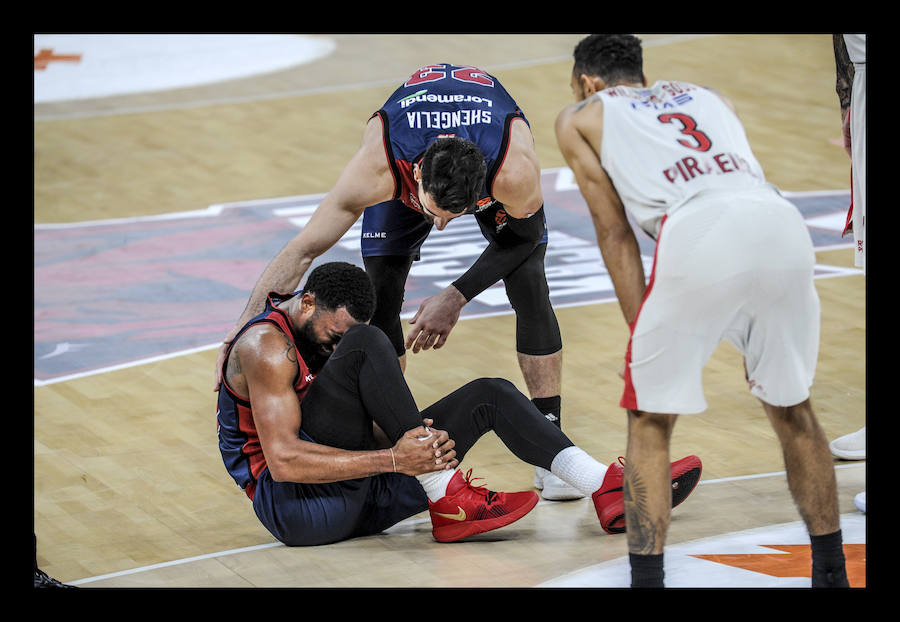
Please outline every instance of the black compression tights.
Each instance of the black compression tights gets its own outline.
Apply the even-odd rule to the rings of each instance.
[[[312,384],[301,405],[303,430],[318,443],[350,450],[363,450],[376,448],[372,425],[373,419],[394,444],[407,430],[421,425],[423,418],[433,419],[435,428],[446,430],[455,441],[459,462],[482,435],[492,429],[516,457],[528,463],[547,469],[558,452],[573,444],[561,431],[544,417],[526,396],[507,380],[496,378],[483,378],[472,381],[420,412],[405,381],[392,345],[381,329],[360,324],[346,332],[332,356]]]

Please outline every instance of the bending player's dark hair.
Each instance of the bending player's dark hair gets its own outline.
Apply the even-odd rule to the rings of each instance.
[[[375,303],[375,291],[369,276],[362,268],[346,262],[328,262],[320,265],[310,272],[302,292],[314,294],[318,311],[319,305],[328,311],[334,311],[341,307],[345,307],[352,318],[360,322],[368,322],[374,313]]]
[[[606,84],[639,82],[644,79],[641,40],[632,35],[614,34],[595,34],[582,39],[575,47],[573,74],[577,76],[582,74],[600,77]]]
[[[444,210],[454,213],[461,213],[473,207],[481,197],[486,173],[486,165],[483,154],[475,144],[465,139],[456,137],[448,137],[435,140],[425,152],[421,165],[423,191],[432,195],[437,206]]]

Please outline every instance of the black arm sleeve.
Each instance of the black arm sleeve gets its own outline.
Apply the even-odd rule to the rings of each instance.
[[[469,301],[486,289],[505,277],[523,262],[539,244],[545,229],[544,206],[528,218],[521,219],[513,218],[507,215],[507,225],[504,234],[491,241],[485,250],[470,268],[453,283],[454,287]]]

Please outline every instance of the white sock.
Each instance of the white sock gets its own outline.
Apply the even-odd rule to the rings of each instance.
[[[607,470],[607,465],[601,464],[577,446],[571,446],[558,453],[554,458],[551,465],[551,472],[583,494],[589,496],[598,490],[601,486]]]
[[[415,476],[424,489],[430,501],[435,502],[445,496],[450,481],[456,472],[456,470],[445,470],[427,473]]]

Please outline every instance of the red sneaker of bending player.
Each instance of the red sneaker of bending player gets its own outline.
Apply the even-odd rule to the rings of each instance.
[[[464,479],[460,471],[456,472],[448,485],[447,494],[436,502],[428,502],[433,528],[432,532],[435,539],[440,542],[450,542],[505,526],[525,516],[538,503],[538,495],[532,491],[509,493],[491,491],[486,488],[472,485],[472,471],[470,468]]]
[[[602,527],[608,533],[622,533],[626,531],[625,522],[623,491],[624,458],[620,457],[619,464],[613,464],[609,466],[602,485],[592,496],[596,511]],[[702,470],[702,463],[698,456],[690,455],[671,464],[672,497],[672,508],[683,502],[696,486],[699,481]]]

